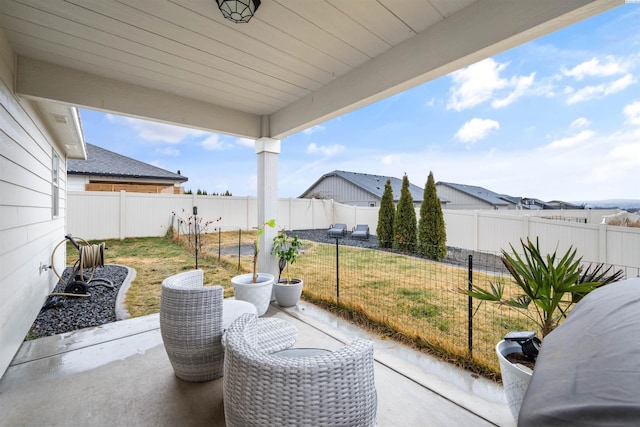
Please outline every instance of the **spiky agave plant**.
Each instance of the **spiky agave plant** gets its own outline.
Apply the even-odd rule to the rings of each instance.
[[[590,265],[583,273],[580,257],[576,257],[577,250],[572,246],[559,258],[556,251],[545,256],[541,254],[537,238],[535,244],[528,238],[526,243],[521,239],[523,255],[520,255],[510,244],[512,254],[502,249],[502,260],[521,292],[512,298],[504,298],[504,284],[490,282],[490,289],[485,289],[475,286],[470,290],[461,289],[460,292],[482,301],[492,301],[520,310],[538,326],[543,338],[551,332],[567,314],[571,306],[579,301],[584,295],[601,286],[620,280],[624,273],[620,270],[610,275],[612,267],[602,270],[603,265],[599,264],[592,270]]]

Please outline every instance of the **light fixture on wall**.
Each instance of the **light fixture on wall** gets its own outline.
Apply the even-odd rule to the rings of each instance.
[[[247,23],[251,19],[258,8],[261,2],[260,0],[216,0],[219,8],[225,18],[237,23]]]

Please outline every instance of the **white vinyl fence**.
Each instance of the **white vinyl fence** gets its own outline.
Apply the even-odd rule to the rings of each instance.
[[[538,237],[543,251],[552,252],[557,248],[562,252],[572,244],[584,260],[634,268],[637,272],[628,274],[638,275],[640,266],[640,228],[601,225],[603,215],[611,215],[616,210],[503,211],[485,210],[480,211],[450,210],[443,210],[447,234],[447,246],[496,253],[512,244],[517,248],[521,239]],[[205,221],[223,218],[214,225],[225,231],[241,229],[248,230],[257,225],[257,203],[254,197],[237,197],[132,193],[84,192],[68,191],[67,227],[68,233],[86,240],[119,239],[130,237],[163,236],[171,225],[174,212],[185,220],[191,214],[193,206],[198,206],[198,215]],[[279,199],[277,226],[288,230],[315,229],[326,229],[334,223],[346,223],[349,229],[358,224],[368,224],[375,235],[378,216],[378,207],[361,207],[339,204],[327,199]]]

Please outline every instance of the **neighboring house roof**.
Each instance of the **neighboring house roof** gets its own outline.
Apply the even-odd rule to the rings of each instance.
[[[452,188],[490,204],[496,206],[506,206],[514,204],[517,204],[517,199],[510,196],[496,193],[481,187],[469,185],[451,183],[439,181],[436,185],[443,185]]]
[[[158,179],[179,182],[185,182],[189,179],[182,175],[165,170],[157,167],[116,153],[91,144],[86,143],[87,155],[87,160],[68,160],[67,169],[67,173],[71,175],[89,175],[124,178],[149,179]]]
[[[394,201],[398,201],[400,197],[402,185],[402,179],[391,177],[353,172],[335,170],[322,176],[299,197],[304,198],[324,179],[328,177],[337,176],[350,182],[354,185],[368,192],[379,199],[381,199],[384,192],[384,188],[387,180],[389,180],[393,191]],[[423,202],[424,189],[410,183],[409,188],[413,201],[419,203]],[[441,202],[445,203],[448,201],[441,198]]]
[[[551,204],[536,198],[522,198],[522,209],[557,209],[557,207]]]
[[[557,200],[553,200],[546,203],[550,206],[549,209],[585,209],[585,205],[583,204],[579,204],[562,201]]]

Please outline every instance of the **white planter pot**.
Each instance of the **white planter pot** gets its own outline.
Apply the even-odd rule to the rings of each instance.
[[[499,361],[504,391],[509,408],[513,417],[517,420],[521,405],[532,375],[532,371],[524,366],[514,365],[504,357],[509,354],[523,351],[519,343],[513,341],[501,340],[496,347],[496,351]]]
[[[262,316],[267,310],[270,303],[273,283],[275,279],[273,275],[266,273],[258,273],[257,283],[252,283],[252,273],[245,274],[236,276],[231,279],[234,289],[234,295],[236,299],[252,303],[256,307],[258,316]]]
[[[295,306],[298,302],[302,293],[303,283],[301,279],[292,278],[293,284],[286,284],[287,280],[286,278],[273,283],[276,302],[282,307],[290,307]]]

